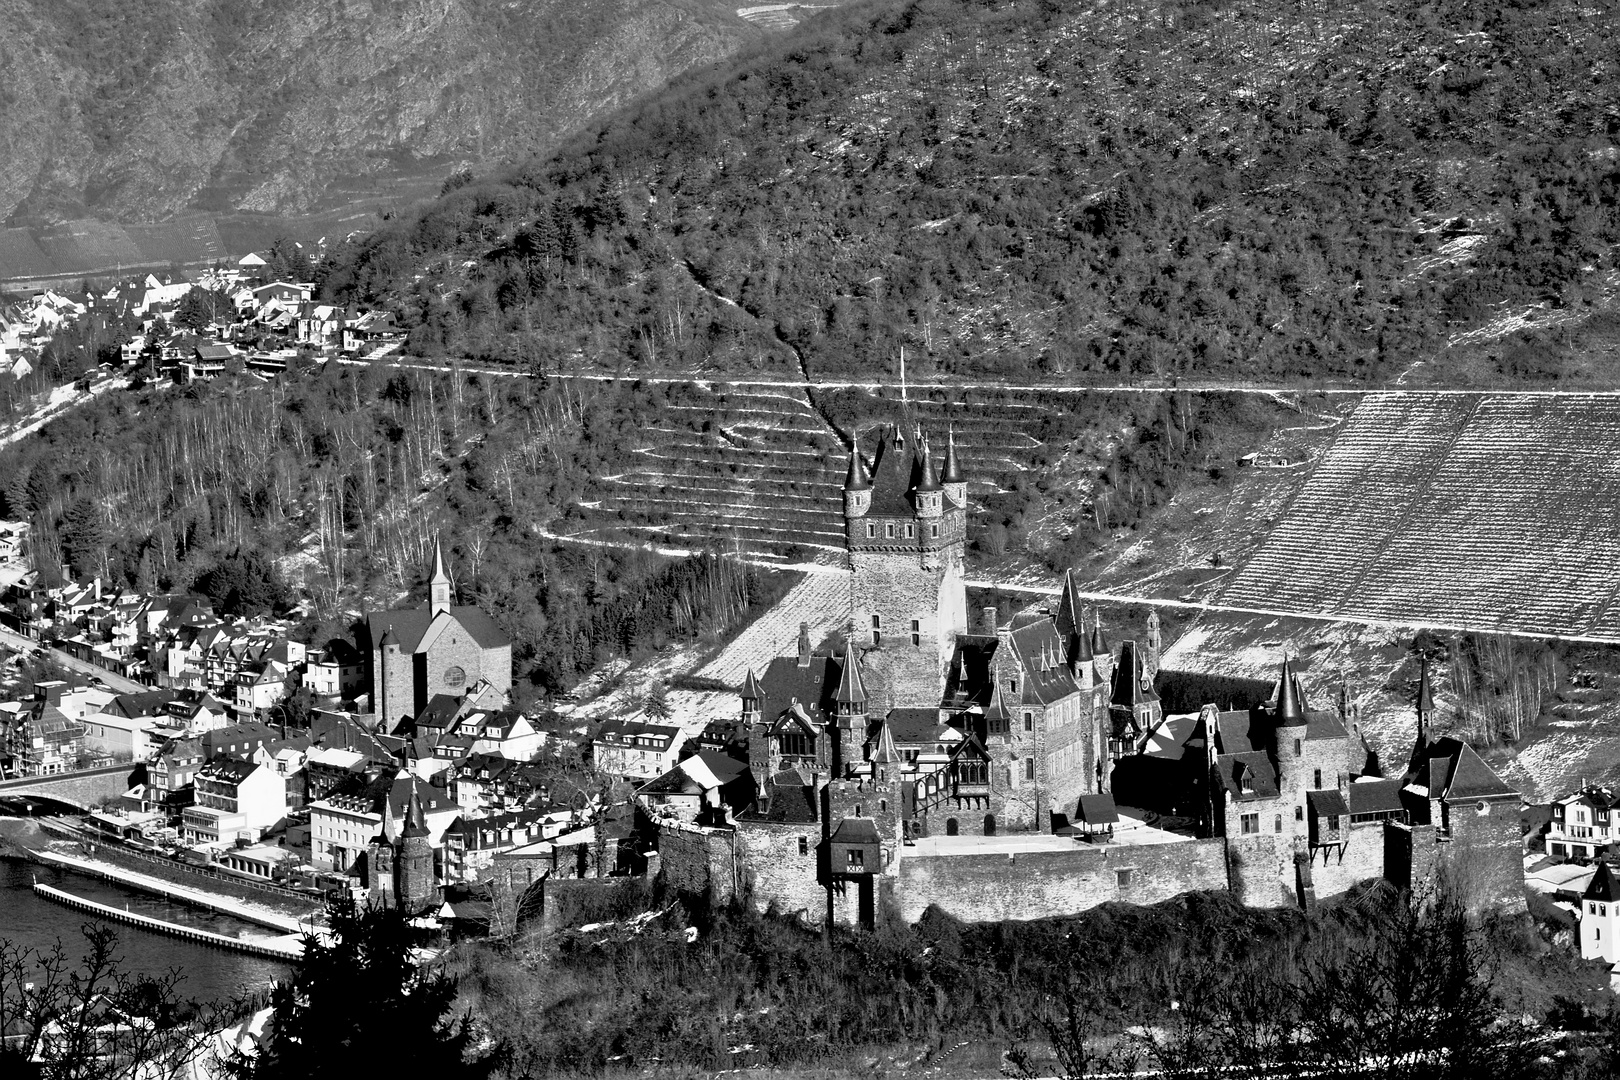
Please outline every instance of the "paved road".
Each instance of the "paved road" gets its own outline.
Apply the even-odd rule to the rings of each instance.
[[[100,679],[107,687],[120,693],[133,693],[147,691],[148,687],[60,650],[47,648],[32,640],[0,627],[0,643],[22,650],[41,648],[55,661],[74,673]]]

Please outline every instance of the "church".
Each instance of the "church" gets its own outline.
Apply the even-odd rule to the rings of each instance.
[[[401,720],[418,715],[436,695],[459,697],[475,691],[509,695],[512,682],[511,638],[480,608],[452,603],[453,588],[437,541],[429,586],[430,600],[426,606],[369,613],[365,621],[366,653],[373,694],[373,707],[383,731],[394,731]]]
[[[938,466],[924,431],[887,425],[870,445],[856,434],[843,492],[850,598],[845,632],[818,649],[803,625],[795,646],[743,681],[740,723],[757,798],[733,820],[667,828],[659,843],[666,873],[820,921],[871,922],[883,902],[917,914],[930,903],[963,917],[1031,918],[1075,912],[1111,900],[1153,902],[1195,889],[1225,888],[1249,905],[1306,907],[1373,878],[1409,887],[1449,862],[1473,868],[1488,894],[1511,899],[1517,879],[1517,794],[1463,743],[1427,737],[1433,704],[1426,670],[1422,682],[1419,740],[1403,778],[1381,777],[1342,693],[1336,709],[1311,709],[1303,682],[1284,657],[1275,684],[1248,681],[1242,707],[1192,704],[1190,712],[1165,715],[1160,621],[1150,612],[1142,639],[1110,645],[1099,612],[1088,612],[1071,573],[1056,602],[999,621],[993,608],[969,627],[964,567],[968,490],[952,432]],[[1000,859],[995,868],[966,873],[978,858]]]

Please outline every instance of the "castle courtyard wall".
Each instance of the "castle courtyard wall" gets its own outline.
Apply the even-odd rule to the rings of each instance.
[[[1072,850],[919,854],[908,850],[900,862],[894,897],[906,922],[915,923],[930,905],[966,922],[1028,920],[1077,914],[1111,901],[1150,905],[1190,892],[1226,889],[1227,881],[1224,841],[1215,838],[1151,845],[1076,845]]]
[[[1359,883],[1385,879],[1385,830],[1381,822],[1350,825],[1342,848],[1324,847],[1313,852],[1311,868],[1315,897],[1319,900],[1340,896]]]

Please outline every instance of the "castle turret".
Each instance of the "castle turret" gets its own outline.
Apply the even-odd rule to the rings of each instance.
[[[845,513],[847,519],[863,518],[871,509],[872,484],[860,452],[859,435],[858,431],[852,441],[849,464],[844,489]]]
[[[867,723],[867,697],[859,666],[859,659],[852,638],[846,638],[839,686],[835,696],[836,736],[839,758],[832,766],[835,774],[845,773],[860,760],[860,749],[865,739]]]
[[[917,438],[908,494],[911,496],[917,518],[923,521],[937,520],[943,512],[943,489],[933,465],[931,454],[926,437],[919,430]]]
[[[759,721],[763,692],[753,670],[749,667],[741,691],[742,723],[751,724]]]
[[[408,914],[418,914],[430,907],[436,892],[433,849],[418,791],[413,781],[409,802],[406,807],[405,822],[396,854],[399,907]]]
[[[397,831],[390,801],[384,798],[383,817],[379,833],[370,840],[367,853],[367,880],[369,901],[373,906],[391,907],[396,905],[395,886],[395,848],[393,842],[397,835]]]
[[[1093,627],[1090,639],[1094,677],[1096,684],[1106,687],[1112,686],[1113,658],[1111,650],[1103,630],[1101,614],[1099,609],[1093,613]]]
[[[451,582],[445,568],[440,542],[436,539],[434,553],[434,562],[430,584],[430,608],[433,616],[449,609],[451,605]]]
[[[1298,727],[1306,724],[1306,712],[1299,682],[1293,673],[1289,661],[1285,655],[1282,664],[1281,676],[1279,681],[1274,720],[1277,727]]]
[[[944,463],[939,479],[948,503],[956,507],[967,507],[967,486],[965,477],[960,467],[954,436],[954,428],[948,426],[947,445]]]

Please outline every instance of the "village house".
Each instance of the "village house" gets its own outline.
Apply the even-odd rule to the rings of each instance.
[[[193,774],[194,802],[182,811],[182,828],[185,839],[192,844],[233,843],[240,839],[255,841],[268,829],[285,818],[287,810],[285,781],[266,762],[216,755]]]
[[[604,774],[625,779],[646,781],[659,777],[674,767],[686,739],[683,729],[677,726],[631,721],[611,721],[603,724],[592,743],[592,759],[596,768]]]

